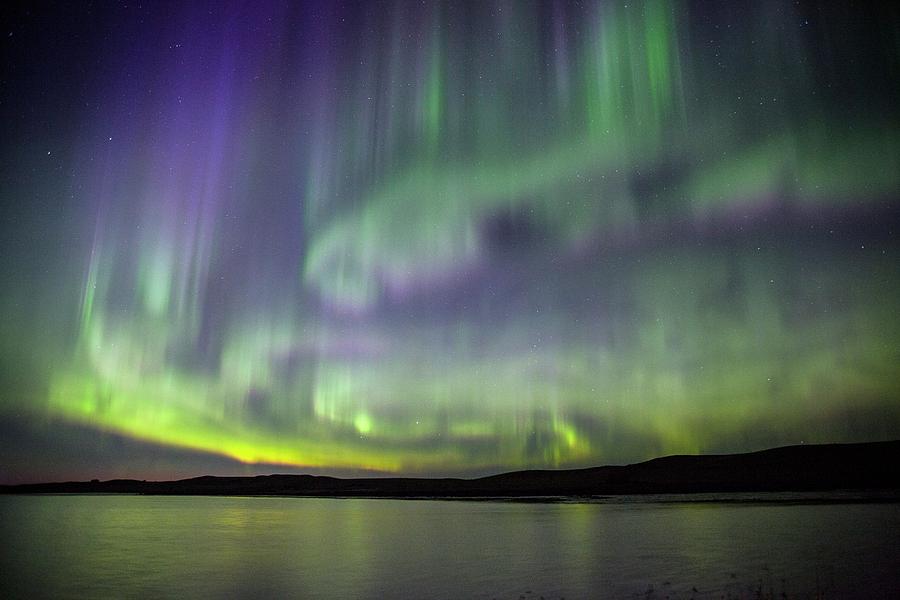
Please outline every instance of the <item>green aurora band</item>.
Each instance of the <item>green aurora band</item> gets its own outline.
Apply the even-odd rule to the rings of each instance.
[[[894,228],[900,191],[900,30],[890,16],[844,22],[841,9],[795,7],[772,1],[704,10],[704,4],[651,1],[622,3],[508,2],[362,5],[345,24],[340,10],[321,8],[317,26],[275,27],[263,17],[298,19],[273,6],[251,19],[286,47],[293,35],[311,38],[302,67],[219,21],[206,25],[207,51],[173,61],[152,54],[156,87],[171,86],[185,102],[147,100],[130,121],[123,106],[111,118],[125,139],[148,141],[125,149],[84,181],[96,209],[90,248],[68,264],[85,264],[78,301],[71,285],[51,308],[79,319],[29,342],[41,358],[25,360],[19,324],[9,324],[1,350],[10,392],[0,405],[4,413],[57,418],[145,441],[223,455],[247,463],[430,474],[628,462],[663,454],[745,450],[786,443],[872,439],[900,435],[900,277]],[[302,94],[286,95],[271,78],[256,84],[250,75],[276,64],[294,73]],[[272,148],[287,136],[297,139],[293,161],[272,168]],[[198,15],[184,13],[179,32],[198,28]],[[9,379],[21,369],[42,384]]]

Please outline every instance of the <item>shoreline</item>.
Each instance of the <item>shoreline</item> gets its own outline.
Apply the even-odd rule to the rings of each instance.
[[[436,502],[460,502],[522,504],[608,505],[660,504],[776,505],[785,506],[856,504],[900,504],[900,489],[894,490],[844,490],[805,492],[778,491],[750,493],[742,492],[704,493],[625,494],[588,497],[578,496],[414,496],[300,494],[158,493],[136,492],[94,492],[32,491],[6,492],[0,495],[13,496],[53,496],[106,497],[110,496],[228,498],[311,499],[334,500],[390,500]]]
[[[483,500],[530,502],[610,502],[609,498],[677,496],[684,501],[700,501],[705,495],[715,498],[782,494],[787,502],[810,497],[862,501],[900,498],[900,467],[891,459],[900,453],[900,441],[868,443],[790,446],[750,453],[729,455],[667,456],[627,466],[604,466],[580,469],[518,471],[473,479],[392,477],[345,479],[325,476],[276,474],[241,477],[219,477],[207,476],[171,481],[153,481],[125,479],[59,482],[0,486],[0,494],[61,493],[97,494],[124,493],[150,495],[245,496]]]

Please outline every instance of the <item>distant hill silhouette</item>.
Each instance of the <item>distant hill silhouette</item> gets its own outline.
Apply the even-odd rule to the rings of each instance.
[[[607,466],[568,470],[527,470],[473,479],[447,478],[367,478],[347,479],[307,475],[275,475],[248,477],[200,477],[175,481],[154,481],[122,480],[29,484],[0,487],[0,493],[123,493],[169,495],[272,495],[285,496],[409,498],[426,497],[459,498],[495,497],[499,498],[576,497],[629,494],[796,491],[871,490],[900,490],[900,468],[894,457],[900,456],[900,441],[867,443],[790,446],[743,454],[687,456],[668,456],[626,466]]]

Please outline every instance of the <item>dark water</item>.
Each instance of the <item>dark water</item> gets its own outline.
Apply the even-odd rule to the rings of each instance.
[[[833,504],[809,505],[686,503],[537,504],[398,500],[105,496],[0,496],[0,525],[3,537],[0,571],[4,597],[55,597],[514,598],[725,598],[790,597],[867,598],[900,597],[900,504]]]

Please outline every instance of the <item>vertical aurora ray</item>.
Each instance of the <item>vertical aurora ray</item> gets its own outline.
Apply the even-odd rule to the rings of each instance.
[[[438,474],[633,461],[662,453],[743,450],[782,443],[874,439],[900,435],[900,330],[894,317],[900,300],[896,231],[900,170],[897,27],[875,13],[844,28],[840,9],[766,2],[743,6],[650,0],[643,2],[535,2],[302,4],[214,4],[152,12],[136,46],[123,36],[103,52],[130,52],[106,71],[103,87],[89,94],[105,111],[81,116],[84,162],[73,161],[80,217],[58,225],[82,237],[83,253],[57,257],[62,269],[83,274],[81,282],[46,281],[42,292],[56,314],[73,315],[75,328],[58,327],[35,351],[54,345],[45,391],[0,403],[6,412],[55,417],[151,442],[221,454],[246,462]],[[4,342],[1,356],[12,365],[20,350]],[[10,282],[6,308],[19,302]]]

